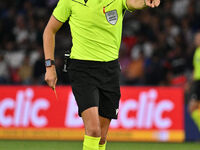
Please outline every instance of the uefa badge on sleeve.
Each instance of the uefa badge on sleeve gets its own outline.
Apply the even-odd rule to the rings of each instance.
[[[114,25],[117,23],[118,17],[117,10],[111,10],[113,11],[109,11],[105,13],[107,21],[111,24]]]

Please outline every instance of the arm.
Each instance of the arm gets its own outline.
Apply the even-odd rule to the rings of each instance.
[[[160,4],[160,0],[127,0],[127,5],[130,10],[141,9],[147,6],[152,7],[150,8],[158,7]]]
[[[55,41],[55,37],[56,33],[60,28],[63,24],[57,20],[52,16],[51,17],[44,31],[43,36],[43,42],[44,50],[45,60],[48,59],[54,60],[54,55]],[[54,89],[55,89],[55,87],[57,80],[56,70],[54,65],[50,66],[52,67],[47,67],[46,69],[45,80],[50,87]]]

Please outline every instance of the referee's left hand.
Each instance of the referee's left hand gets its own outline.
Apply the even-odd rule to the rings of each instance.
[[[48,67],[46,68],[45,81],[47,82],[48,86],[52,88],[54,90],[56,86],[57,81],[57,77],[56,70],[54,65],[50,66],[52,67]]]
[[[152,8],[158,7],[160,4],[160,0],[145,0],[146,5]]]

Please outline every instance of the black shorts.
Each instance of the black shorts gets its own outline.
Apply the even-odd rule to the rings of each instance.
[[[200,81],[194,81],[192,87],[192,98],[196,100],[200,101]]]
[[[80,60],[71,59],[68,71],[69,69],[69,75],[70,83],[72,87],[72,90],[76,100],[78,106],[79,112],[79,116],[81,116],[81,113],[88,108],[97,106],[99,111],[99,115],[106,118],[113,119],[117,119],[118,111],[120,96],[121,96],[120,92],[119,77],[120,71],[120,67],[118,61],[118,60],[107,62],[90,61]]]

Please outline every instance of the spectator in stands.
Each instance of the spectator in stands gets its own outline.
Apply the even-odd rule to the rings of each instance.
[[[44,58],[43,51],[42,47],[39,47],[38,51],[40,52],[39,58],[35,63],[33,67],[33,83],[36,84],[44,84],[44,75],[46,70],[45,67]]]
[[[32,82],[32,74],[33,70],[31,65],[30,64],[30,56],[27,54],[25,57],[23,62],[18,71],[18,72],[20,78],[20,82],[23,84],[31,84]]]
[[[16,25],[13,30],[14,36],[15,34],[17,45],[18,43],[19,48],[28,48],[26,47],[27,45],[26,43],[28,40],[29,35],[28,30],[26,26],[25,20],[23,15],[18,15],[16,19]]]
[[[10,78],[11,83],[15,84],[19,84],[20,83],[20,79],[18,74],[18,70],[19,68],[22,64],[24,58],[25,52],[24,54],[24,50],[16,50],[15,47],[16,46],[14,42],[12,41],[8,41],[5,43],[5,47],[6,51],[4,52],[5,54],[4,56],[6,63],[7,61],[8,67],[7,69],[9,70]]]
[[[144,64],[142,70],[144,70],[142,77],[136,84],[161,85],[183,85],[186,80],[190,80],[186,74],[191,74],[192,70],[192,63],[193,51],[190,50],[195,46],[192,43],[194,34],[200,27],[200,21],[196,18],[200,18],[200,1],[194,0],[166,0],[168,1],[163,1],[161,7],[155,10],[146,9],[145,11],[137,11],[134,16],[126,12],[123,31],[122,44],[119,56],[121,65],[122,75],[121,84],[126,84],[128,79],[126,75],[127,72],[132,73],[134,72],[133,67],[123,67],[131,65],[134,56],[138,54],[138,49],[142,49],[143,53]],[[24,57],[27,52],[30,54],[31,65],[36,66],[42,63],[42,60],[39,64],[37,49],[38,45],[42,46],[42,36],[45,24],[49,17],[58,0],[18,0],[14,1],[10,0],[0,1],[0,52],[3,52],[5,60],[9,68],[7,69],[10,76],[8,80],[15,84],[20,82],[18,71],[22,64]],[[71,47],[69,27],[63,26],[63,27],[56,37],[56,44],[56,55],[61,56],[63,50]],[[37,71],[33,71],[33,83],[43,83],[41,82],[35,82],[38,78]],[[58,84],[64,84],[61,80]],[[36,54],[33,59],[32,54]],[[61,76],[64,76],[62,72],[60,72]],[[158,73],[161,71],[162,75]],[[133,85],[134,81],[130,83]],[[182,71],[176,71],[177,69]],[[36,57],[38,61],[36,62]]]
[[[144,55],[142,50],[140,48],[139,50],[133,57],[132,55],[132,59],[130,63],[127,67],[125,71],[126,82],[124,83],[131,85],[131,84],[134,85],[132,84],[136,85],[140,85],[144,83],[143,82],[142,79],[143,81],[144,71]]]
[[[9,80],[9,76],[8,67],[6,62],[2,53],[0,53],[0,84],[7,84]]]

